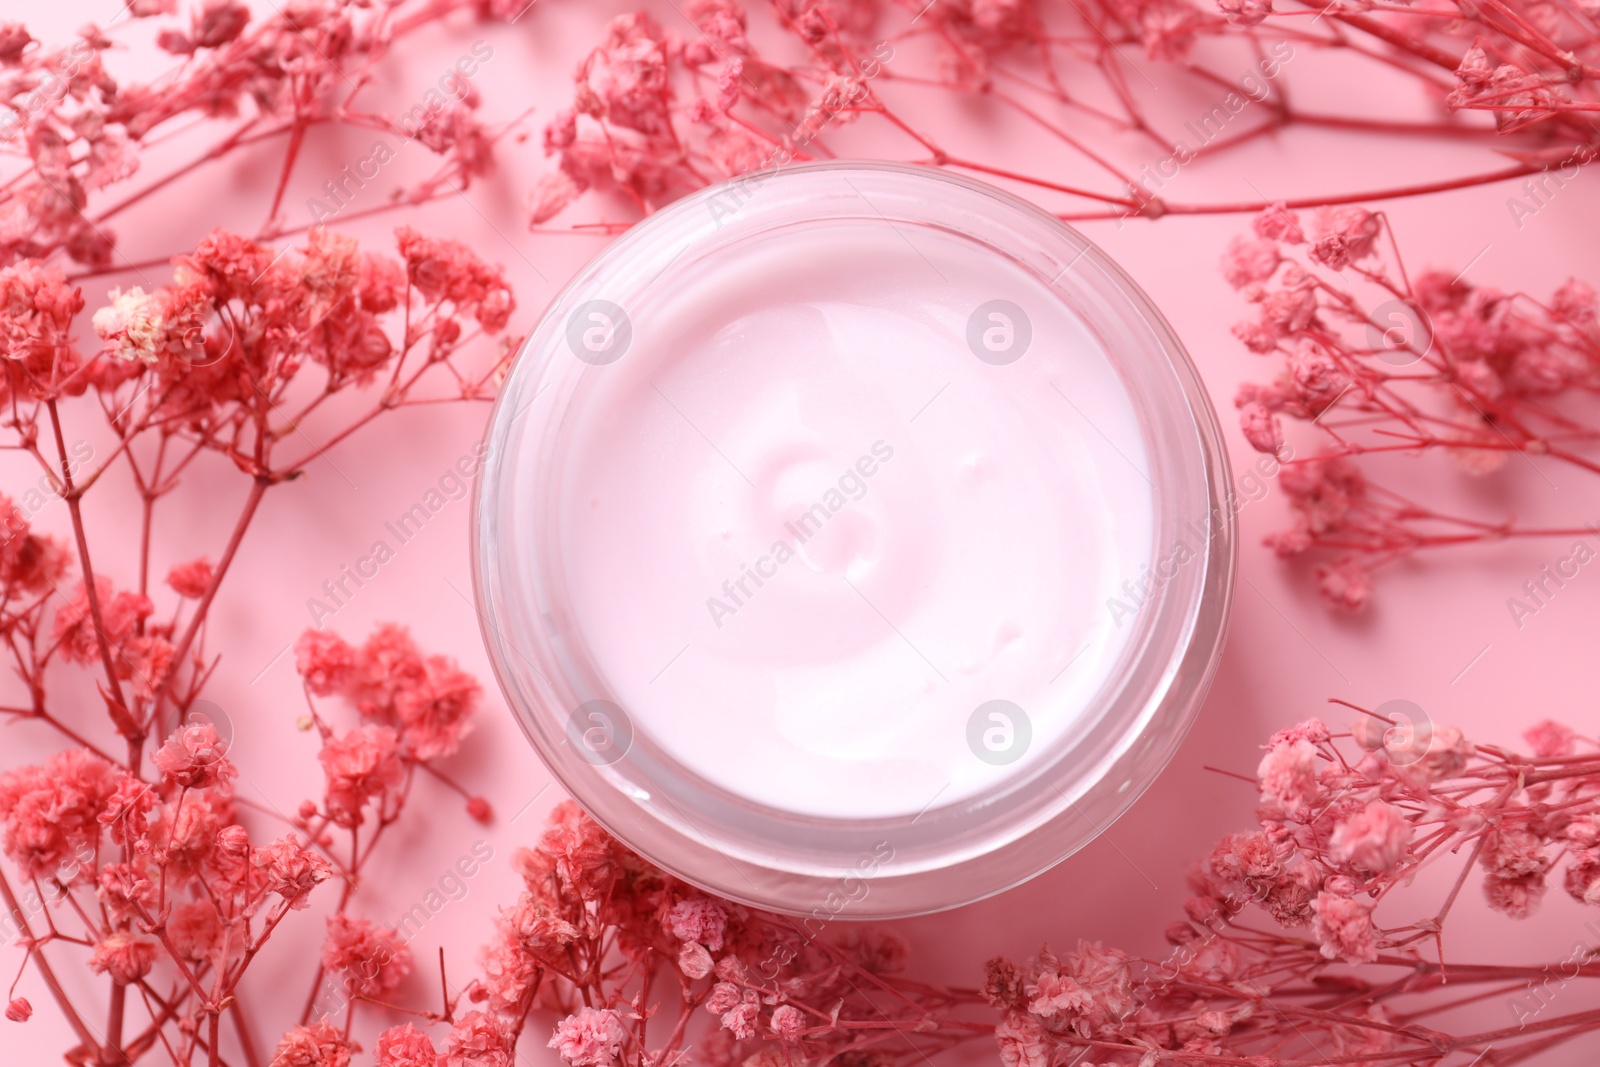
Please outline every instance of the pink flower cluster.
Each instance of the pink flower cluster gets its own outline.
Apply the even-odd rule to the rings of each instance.
[[[1235,398],[1242,434],[1254,449],[1283,458],[1279,482],[1291,511],[1292,525],[1266,539],[1280,556],[1315,558],[1309,570],[1326,602],[1348,611],[1362,608],[1371,597],[1373,570],[1426,549],[1520,536],[1582,535],[1582,525],[1529,528],[1499,517],[1481,519],[1447,514],[1369,479],[1364,470],[1366,457],[1394,453],[1442,453],[1467,475],[1491,475],[1517,451],[1540,462],[1554,459],[1592,475],[1600,430],[1592,411],[1557,410],[1556,396],[1592,394],[1600,384],[1600,304],[1588,285],[1569,280],[1546,302],[1469,284],[1455,274],[1434,270],[1410,278],[1380,257],[1383,217],[1359,207],[1324,208],[1310,227],[1280,204],[1256,217],[1253,236],[1235,238],[1222,258],[1221,273],[1258,309],[1256,319],[1238,325],[1234,332],[1252,351],[1281,359],[1279,375],[1271,384],[1245,384]],[[1284,424],[1300,424],[1323,442],[1316,455],[1296,456]]]
[[[1581,904],[1600,904],[1600,742],[1548,721],[1528,731],[1533,758],[1468,741],[1454,728],[1384,719],[1367,711],[1353,734],[1336,735],[1315,718],[1271,737],[1257,771],[1259,828],[1225,838],[1193,871],[1185,920],[1168,927],[1169,955],[1143,960],[1091,943],[1061,957],[1047,950],[1020,966],[1001,956],[988,965],[983,993],[1003,1016],[995,1034],[1006,1067],[1044,1067],[1090,1055],[1096,1063],[1277,1064],[1281,1062],[1422,1063],[1494,1044],[1509,1056],[1565,1044],[1587,1031],[1589,1015],[1577,1006],[1526,1034],[1490,1018],[1480,1034],[1402,1027],[1392,998],[1422,993],[1447,976],[1454,997],[1459,985],[1487,987],[1472,1001],[1506,995],[1514,1018],[1525,1020],[1548,1007],[1550,970],[1485,967],[1439,961],[1443,926],[1463,884],[1477,867],[1488,904],[1515,919],[1529,915],[1564,857],[1563,886]],[[1424,862],[1461,856],[1457,885],[1435,912],[1419,916],[1413,900],[1383,923],[1387,898],[1408,888]],[[1414,1019],[1434,1014],[1413,1000],[1404,1009]],[[1344,1001],[1338,990],[1361,991]],[[1264,931],[1251,915],[1269,920]]]
[[[453,754],[472,725],[472,718],[482,697],[481,685],[448,656],[423,654],[404,627],[383,623],[357,648],[331,632],[308,629],[296,643],[296,666],[310,692],[320,697],[339,695],[354,704],[367,724],[362,735],[374,766],[382,762],[378,750],[404,751],[406,758],[425,761]]]

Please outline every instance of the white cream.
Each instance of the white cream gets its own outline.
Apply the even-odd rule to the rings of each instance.
[[[928,227],[855,220],[781,231],[706,263],[675,263],[630,315],[632,336],[620,360],[588,371],[584,402],[568,410],[557,528],[571,626],[640,739],[647,738],[704,779],[756,804],[825,817],[903,816],[970,797],[1028,766],[1079,727],[1084,707],[1108,679],[1135,625],[1115,622],[1106,604],[1151,559],[1153,514],[1144,439],[1129,396],[1106,353],[1042,280],[960,237]],[[985,362],[967,342],[973,312],[996,299],[1024,308],[1032,339],[1015,363]],[[975,709],[997,698],[1022,708],[1032,732],[1025,752],[1009,763],[980,759],[968,742]],[[980,320],[990,342],[1004,346],[1004,319]]]

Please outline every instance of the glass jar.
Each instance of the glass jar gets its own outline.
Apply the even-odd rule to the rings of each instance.
[[[474,571],[485,640],[509,705],[554,776],[605,827],[645,858],[712,893],[815,922],[922,914],[967,903],[1017,885],[1080,849],[1126,810],[1170,760],[1197,713],[1222,647],[1235,563],[1234,505],[1217,420],[1188,356],[1147,297],[1099,250],[1054,217],[1007,193],[947,171],[855,161],[786,167],[712,187],[660,210],[611,243],[555,299],[516,357],[493,413],[475,507]]]

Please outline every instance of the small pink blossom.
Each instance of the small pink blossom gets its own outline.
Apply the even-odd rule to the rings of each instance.
[[[428,1035],[409,1023],[383,1030],[377,1038],[375,1057],[377,1067],[437,1067],[440,1057]]]
[[[225,796],[229,791],[229,782],[239,774],[234,764],[226,758],[229,743],[220,737],[213,723],[201,721],[178,726],[155,754],[152,761],[170,783],[183,788],[213,788]]]
[[[1264,802],[1288,814],[1292,814],[1309,802],[1317,790],[1316,766],[1317,750],[1311,742],[1302,738],[1291,742],[1281,742],[1270,747],[1257,768],[1260,791]]]
[[[1047,1020],[1066,1019],[1088,1013],[1094,1006],[1094,999],[1073,977],[1051,972],[1040,976],[1026,987],[1029,997],[1027,1005],[1029,1012]]]
[[[504,328],[514,305],[503,270],[488,265],[463,244],[452,240],[426,237],[409,227],[402,226],[397,231],[400,253],[406,264],[408,279],[424,297],[432,301],[450,301],[463,311],[475,314],[481,326],[491,334]]]
[[[1370,573],[1355,559],[1347,559],[1330,564],[1319,564],[1314,570],[1318,590],[1326,602],[1342,611],[1355,612],[1363,608],[1371,597],[1372,583]]]
[[[1336,858],[1369,875],[1384,875],[1394,869],[1404,855],[1409,842],[1411,826],[1399,809],[1380,800],[1373,800],[1360,812],[1339,824],[1331,836],[1331,851]]]
[[[612,1067],[617,1061],[626,1037],[626,1032],[615,1011],[584,1008],[580,1009],[557,1024],[547,1046],[556,1050],[563,1061],[571,1067]]]
[[[96,626],[86,587],[81,581],[70,600],[57,611],[51,630],[52,640],[59,643],[63,657],[82,666],[100,663],[100,640],[104,639],[113,649],[126,643],[133,635],[136,625],[154,612],[154,604],[142,594],[115,591],[109,579],[97,576],[95,586],[101,614],[100,626]]]
[[[27,1022],[31,1018],[33,1011],[32,1005],[26,998],[16,997],[9,1001],[5,1010],[5,1016],[10,1022],[21,1023]]]
[[[20,767],[0,775],[0,816],[5,822],[4,850],[28,877],[49,876],[64,871],[64,881],[87,875],[85,859],[95,856],[101,833],[101,819],[117,795],[123,777],[104,760],[83,749],[69,749],[49,757],[43,764]]]
[[[1575,899],[1585,904],[1600,905],[1600,851],[1592,848],[1579,850],[1571,854],[1564,878],[1564,888]]]
[[[1329,959],[1337,959],[1352,963],[1370,963],[1377,959],[1376,934],[1371,917],[1373,906],[1369,903],[1326,892],[1318,893],[1313,903],[1313,933],[1320,944],[1322,955]]]
[[[174,908],[167,922],[167,930],[173,946],[184,959],[198,961],[209,959],[221,950],[224,926],[215,906],[210,900],[202,899],[181,904]]]
[[[1282,426],[1277,416],[1260,403],[1250,402],[1241,407],[1239,415],[1241,430],[1248,443],[1258,452],[1275,455],[1281,451],[1284,445]]]
[[[756,1024],[760,1011],[760,998],[753,990],[745,990],[737,1004],[721,1014],[721,1025],[737,1039],[743,1040],[754,1036],[756,1032]]]
[[[696,942],[686,942],[681,945],[678,956],[678,968],[688,978],[697,980],[705,977],[711,973],[715,964],[710,954],[704,946]]]
[[[1542,899],[1548,887],[1543,876],[1513,877],[1500,877],[1491,875],[1484,878],[1485,898],[1491,908],[1517,919],[1525,919],[1531,916]]]
[[[353,1047],[340,1031],[324,1019],[306,1026],[296,1026],[285,1034],[275,1050],[268,1067],[350,1067]]]
[[[166,579],[167,584],[182,597],[198,600],[203,596],[213,580],[213,567],[209,560],[202,557],[188,562],[174,566],[169,572]]]
[[[295,644],[297,672],[305,679],[306,686],[317,696],[329,696],[348,685],[356,667],[355,649],[335,633],[307,629]]]
[[[1043,1024],[1029,1013],[1014,1011],[1008,1013],[996,1027],[995,1035],[999,1045],[999,1051],[1002,1067],[1048,1067],[1052,1061],[1051,1050]]]
[[[334,869],[327,859],[304,844],[291,833],[255,851],[250,862],[263,872],[266,891],[278,894],[295,909],[305,908],[309,903],[309,894],[317,885],[333,876]]]
[[[403,773],[397,735],[390,727],[368,724],[326,742],[318,754],[327,779],[327,811],[334,822],[347,827],[359,826],[364,820],[364,809],[375,801],[380,803],[400,783]]]
[[[1230,24],[1238,26],[1254,26],[1273,13],[1271,0],[1218,0],[1218,7],[1227,18]]]
[[[710,1013],[720,1015],[734,1009],[741,1002],[741,993],[738,987],[729,981],[720,981],[715,984],[704,1002],[705,1009]]]
[[[450,1030],[440,1067],[511,1067],[513,1062],[512,1037],[502,1024],[484,1012],[474,1010],[457,1020]]]
[[[381,996],[394,988],[412,970],[412,952],[397,932],[368,920],[340,913],[329,917],[321,958],[325,970],[342,977],[346,985],[356,996]]]
[[[1536,756],[1543,758],[1553,758],[1571,755],[1575,749],[1576,733],[1565,725],[1547,719],[1539,722],[1525,731],[1523,736]]]
[[[1273,274],[1283,259],[1276,246],[1268,241],[1251,239],[1235,236],[1227,247],[1221,262],[1223,277],[1234,289],[1241,289],[1251,284],[1267,281]]]
[[[723,905],[707,896],[699,895],[676,902],[666,916],[666,925],[672,935],[682,941],[700,943],[712,952],[721,951],[727,920],[727,913]]]
[[[119,984],[129,984],[137,981],[149,973],[156,959],[159,945],[152,937],[127,931],[115,931],[98,943],[90,960],[89,967],[97,973],[106,974]]]
[[[790,1004],[783,1004],[773,1010],[770,1025],[772,1032],[784,1040],[797,1040],[807,1026],[806,1017],[800,1009]]]
[[[1309,252],[1310,258],[1336,271],[1341,271],[1352,262],[1361,260],[1372,254],[1382,227],[1380,218],[1368,210],[1355,206],[1323,208],[1318,214],[1317,237]]]

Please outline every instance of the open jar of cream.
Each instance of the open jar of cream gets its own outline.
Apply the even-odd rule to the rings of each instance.
[[[1220,652],[1236,551],[1227,469],[1214,414],[1182,348],[1147,299],[1099,250],[1054,218],[1003,191],[940,171],[882,163],[827,163],[744,178],[680,200],[620,236],[558,295],[512,365],[493,415],[476,505],[475,577],[487,645],[511,708],[560,783],[620,840],[681,878],[737,901],[821,920],[920,914],[973,901],[1025,881],[1085,845],[1131,804],[1172,756],[1197,711]]]

